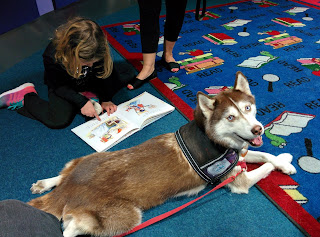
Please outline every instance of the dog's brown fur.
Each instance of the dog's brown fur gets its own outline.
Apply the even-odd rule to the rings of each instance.
[[[105,153],[95,153],[69,162],[61,173],[63,178],[59,186],[46,195],[30,201],[29,204],[50,213],[65,221],[70,215],[80,222],[89,222],[95,227],[90,232],[97,235],[104,234],[110,236],[122,233],[131,229],[141,221],[141,213],[135,209],[145,210],[160,204],[169,198],[178,194],[205,184],[185,159],[182,152],[177,144],[174,134],[170,133],[153,138],[138,146],[123,150]]]
[[[28,204],[50,213],[63,220],[65,229],[64,237],[75,236],[79,234],[91,234],[99,236],[111,236],[120,234],[130,230],[141,222],[142,211],[161,204],[169,198],[185,194],[189,195],[197,193],[207,185],[192,168],[184,156],[173,133],[169,133],[151,139],[137,146],[128,149],[111,152],[96,153],[73,160],[67,164],[60,174],[55,180],[54,184],[48,185],[46,180],[41,180],[32,186],[32,192],[39,193],[49,190],[47,186],[57,187],[44,196],[31,200]],[[214,101],[202,102],[204,109],[198,105],[195,111],[195,119],[198,125],[204,129],[209,137],[214,139],[215,135],[211,130],[210,123],[215,123],[218,119],[214,114],[216,109],[221,109],[218,104],[230,103],[226,97],[238,100],[245,97],[254,104],[254,99],[242,74],[237,74],[237,78],[241,77],[247,87],[241,92],[237,89],[228,92],[224,92],[216,96]],[[244,173],[237,178],[230,190],[239,193],[247,192],[251,186],[277,168],[286,173],[294,173],[292,167],[288,165],[291,161],[289,156],[289,163],[278,163],[273,155],[258,154],[254,156],[249,154],[247,160],[257,162],[269,162],[262,168],[258,169],[251,175]],[[229,175],[239,171],[238,165]],[[236,79],[235,89],[239,87]],[[254,159],[251,157],[259,157]]]

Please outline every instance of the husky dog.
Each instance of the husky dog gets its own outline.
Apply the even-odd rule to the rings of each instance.
[[[30,205],[52,214],[63,221],[64,230],[63,235],[67,237],[88,234],[99,236],[112,236],[124,233],[141,223],[142,211],[161,204],[169,198],[184,195],[195,195],[211,182],[205,179],[211,175],[212,179],[220,182],[237,173],[242,169],[238,162],[244,159],[237,155],[249,145],[257,147],[262,145],[261,135],[265,132],[262,124],[255,119],[256,111],[255,99],[250,90],[247,79],[241,72],[237,72],[234,88],[220,93],[212,98],[200,92],[197,95],[198,104],[194,112],[194,120],[180,128],[179,132],[160,135],[132,148],[110,152],[95,153],[70,161],[57,177],[37,181],[31,188],[32,193],[42,193],[55,187],[52,191],[45,195],[30,201]],[[296,173],[296,169],[291,164],[292,156],[286,153],[275,156],[264,152],[248,151],[244,157],[245,161],[249,163],[264,162],[259,168],[249,172],[245,170],[232,182],[227,185],[233,193],[248,193],[249,188],[265,177],[272,171],[277,169],[288,175]],[[218,153],[219,161],[211,166],[203,163],[206,157],[214,153]],[[207,154],[211,144],[217,150]],[[195,167],[195,161],[200,156],[200,166]],[[189,147],[190,152],[185,151],[184,147]],[[188,158],[188,153],[193,156]]]

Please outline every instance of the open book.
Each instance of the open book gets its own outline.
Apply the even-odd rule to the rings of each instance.
[[[117,106],[117,111],[109,116],[105,113],[100,115],[101,121],[93,119],[82,124],[72,129],[72,131],[98,152],[105,151],[141,129],[173,111],[174,107],[152,95],[147,92],[144,92],[138,96]]]
[[[242,67],[255,68],[259,68],[265,64],[269,62],[273,59],[268,56],[258,56],[254,57],[251,57],[245,60],[240,64],[236,65]]]

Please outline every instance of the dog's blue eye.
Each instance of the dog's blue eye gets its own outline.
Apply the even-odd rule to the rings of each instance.
[[[251,105],[250,107],[249,105],[245,107],[246,111],[250,111],[251,109]]]
[[[235,117],[232,115],[230,115],[227,117],[228,121],[233,121]]]

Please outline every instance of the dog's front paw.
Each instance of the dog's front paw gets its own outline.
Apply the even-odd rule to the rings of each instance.
[[[284,173],[288,175],[291,175],[296,173],[297,172],[295,167],[291,164],[293,158],[291,154],[287,153],[283,153],[279,155],[278,155],[275,160],[274,164],[276,168],[280,170]]]
[[[281,153],[283,154],[279,154],[277,157],[277,159],[280,159],[285,162],[291,163],[293,159],[293,156],[289,153]]]
[[[33,183],[31,188],[30,189],[33,195],[34,194],[41,194],[47,190],[45,188],[42,180],[39,180],[35,183]]]

